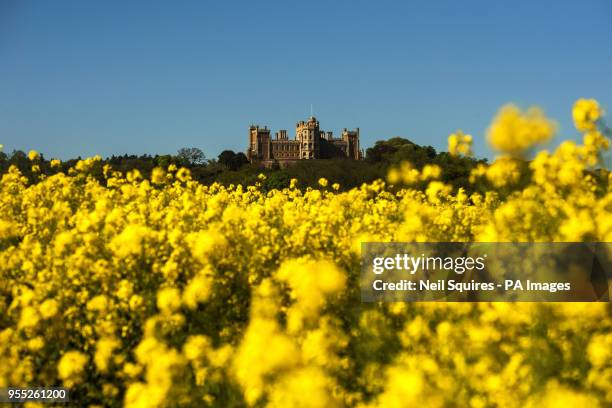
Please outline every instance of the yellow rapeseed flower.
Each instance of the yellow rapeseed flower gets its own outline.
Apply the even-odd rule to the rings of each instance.
[[[442,181],[442,168],[430,163],[402,163],[389,169],[388,182],[377,180],[342,192],[339,187],[298,189],[295,178],[287,189],[262,188],[263,179],[250,186],[196,183],[176,168],[154,170],[149,181],[136,171],[125,175],[105,165],[101,181],[98,176],[101,158],[86,158],[67,171],[34,178],[24,176],[15,165],[3,171],[0,184],[0,387],[16,384],[57,384],[69,387],[74,405],[144,407],[215,405],[348,407],[457,406],[487,407],[610,406],[612,397],[610,362],[612,315],[606,302],[576,303],[433,302],[361,303],[359,297],[361,242],[610,242],[612,238],[612,175],[600,158],[608,146],[607,131],[593,113],[580,113],[583,141],[562,141],[555,150],[536,152],[531,161],[523,160],[535,145],[548,139],[552,125],[540,112],[502,111],[492,127],[502,155],[491,163],[479,162],[470,170],[471,187],[459,188]],[[534,272],[526,260],[518,260],[524,280]],[[597,111],[591,101],[577,110]]]
[[[535,146],[549,141],[554,136],[557,126],[554,122],[546,118],[543,111],[539,108],[533,106],[524,112],[514,105],[506,105],[500,110],[487,131],[487,139],[492,148],[500,152],[511,155],[521,155]]]
[[[450,154],[454,156],[462,155],[465,156],[472,156],[471,144],[472,146],[472,136],[468,134],[464,134],[460,129],[458,131],[452,134],[448,138],[448,149]]]
[[[159,291],[157,295],[157,305],[160,310],[165,313],[171,313],[179,309],[181,304],[181,298],[179,290],[175,288],[166,288]]]
[[[28,154],[28,156],[29,160],[34,161],[38,159],[39,159],[40,155],[36,150],[30,150]]]
[[[57,301],[53,299],[48,299],[41,303],[41,304],[39,308],[40,315],[44,318],[46,319],[50,318],[54,316],[58,313],[59,306]]]
[[[594,99],[587,99],[581,98],[576,101],[572,110],[572,115],[575,126],[579,131],[584,132],[595,130],[597,122],[603,115],[603,112],[598,102]]]
[[[62,379],[67,386],[72,386],[82,381],[89,359],[86,355],[79,351],[71,350],[64,354],[59,361],[57,368],[59,378]]]

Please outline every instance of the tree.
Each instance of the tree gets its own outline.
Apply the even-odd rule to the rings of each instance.
[[[183,148],[179,149],[177,153],[177,157],[184,165],[188,166],[201,165],[206,163],[206,157],[203,151],[198,148],[193,147],[189,148]]]
[[[379,162],[388,161],[390,156],[394,153],[398,151],[401,147],[406,146],[414,145],[414,143],[405,138],[395,137],[388,140],[380,140],[376,142],[374,146],[367,149],[366,152],[366,160],[373,162]]]
[[[227,168],[231,170],[237,170],[244,165],[248,163],[248,159],[242,152],[236,153],[231,150],[224,150],[219,154],[218,158],[218,162],[223,165]]]
[[[236,154],[231,150],[223,150],[218,156],[218,162],[223,165],[229,168],[234,159],[234,158]]]
[[[415,166],[419,168],[428,163],[438,155],[432,146],[421,146],[414,143],[407,139],[395,137],[388,140],[378,140],[373,147],[367,149],[366,154],[366,160],[375,163],[381,163],[396,164],[405,161],[409,161]]]

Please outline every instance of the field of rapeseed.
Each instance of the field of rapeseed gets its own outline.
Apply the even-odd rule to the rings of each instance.
[[[98,158],[83,160],[67,174],[60,173],[31,184],[14,168],[1,178],[0,193],[0,386],[68,386],[75,406],[148,407],[185,406],[357,407],[452,406],[489,407],[600,407],[612,405],[612,322],[610,304],[462,303],[360,303],[358,280],[361,241],[612,241],[612,181],[607,170],[598,167],[602,152],[608,148],[599,105],[593,100],[579,100],[572,110],[576,127],[583,135],[583,143],[563,142],[555,150],[534,152],[538,145],[552,139],[557,127],[538,108],[524,112],[513,106],[503,108],[490,126],[487,139],[500,155],[493,163],[475,168],[471,180],[487,189],[470,195],[439,182],[441,169],[430,165],[418,171],[407,164],[390,171],[389,178],[342,193],[322,179],[319,190],[291,188],[264,193],[258,186],[203,186],[191,180],[187,169],[157,168],[148,181],[134,171],[124,176],[107,169],[105,186],[88,175]],[[451,154],[471,155],[471,136],[458,132],[448,139]],[[30,158],[35,172],[39,155],[31,151]],[[428,181],[424,192],[410,185]]]

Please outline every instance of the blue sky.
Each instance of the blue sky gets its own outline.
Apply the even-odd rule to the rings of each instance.
[[[445,151],[447,135],[459,128],[474,135],[477,155],[491,156],[484,141],[485,130],[499,107],[507,102],[542,106],[549,116],[559,121],[562,138],[577,138],[571,123],[571,104],[579,97],[595,97],[612,112],[612,2],[604,0],[495,2],[491,1],[286,1],[38,1],[0,0],[0,141],[7,151],[37,149],[49,158],[132,153],[174,153],[179,147],[196,146],[214,158],[222,149],[245,150],[248,124],[257,123],[294,134],[295,122],[308,117],[311,103],[323,129],[338,132],[344,127],[360,127],[363,148],[378,140],[398,135]]]

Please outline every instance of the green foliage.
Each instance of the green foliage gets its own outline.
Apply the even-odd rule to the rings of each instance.
[[[230,170],[237,170],[249,162],[245,154],[241,152],[237,153],[231,150],[225,150],[219,154],[218,158],[218,162],[223,165]]]
[[[377,141],[374,146],[366,150],[366,162],[379,163],[383,165],[386,170],[389,166],[397,165],[405,161],[410,162],[416,169],[420,169],[427,164],[436,164],[442,168],[442,181],[451,185],[456,188],[463,187],[468,191],[472,191],[473,187],[469,182],[469,176],[472,169],[479,163],[487,163],[484,159],[477,160],[472,158],[460,156],[453,156],[446,152],[437,153],[433,147],[429,146],[421,146],[414,143],[407,139],[395,137],[385,141]]]
[[[287,173],[278,171],[272,173],[269,177],[264,180],[262,187],[265,191],[268,191],[276,189],[278,190],[289,187],[291,178]]]
[[[101,181],[103,180],[102,167],[108,163],[113,170],[125,173],[132,170],[139,170],[145,179],[149,177],[154,167],[166,168],[172,164],[189,168],[194,179],[207,186],[217,181],[224,185],[237,184],[252,185],[258,182],[258,175],[262,173],[267,177],[262,186],[265,190],[288,187],[292,178],[298,179],[298,188],[319,188],[318,180],[323,177],[329,180],[330,184],[339,183],[343,191],[380,178],[385,179],[390,166],[394,166],[404,161],[408,161],[419,170],[426,164],[437,164],[443,168],[442,181],[457,187],[463,187],[470,191],[469,177],[470,171],[479,161],[471,158],[450,156],[447,152],[437,153],[432,146],[421,146],[403,138],[396,137],[385,141],[377,141],[373,147],[367,149],[365,160],[357,161],[344,158],[335,158],[315,160],[303,160],[285,168],[266,169],[254,164],[250,164],[243,153],[225,150],[215,159],[206,161],[204,152],[196,148],[181,148],[176,155],[132,155],[112,156],[103,160],[95,174]],[[2,153],[0,157],[0,174],[5,172],[10,165],[16,165],[22,173],[34,182],[38,177],[32,173],[32,163],[23,151],[15,151],[9,155]],[[73,159],[63,162],[60,167],[51,168],[50,162],[41,156],[37,162],[42,174],[51,175],[60,171],[67,172],[69,168],[74,166],[80,158]]]
[[[184,166],[188,166],[201,165],[206,163],[206,157],[203,151],[198,148],[193,147],[189,148],[183,148],[179,149],[177,153],[177,157]]]
[[[437,156],[434,148],[430,146],[421,146],[413,143],[410,140],[398,137],[395,137],[385,141],[377,141],[374,146],[366,150],[366,160],[373,163],[382,162],[389,164],[398,164],[403,161],[410,161],[414,166],[419,168],[428,163]]]

